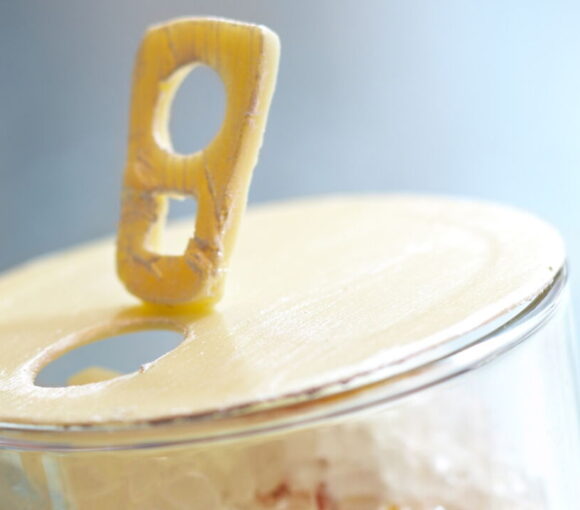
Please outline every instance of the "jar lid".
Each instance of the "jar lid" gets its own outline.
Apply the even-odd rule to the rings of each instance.
[[[144,305],[128,294],[117,280],[114,267],[114,241],[106,240],[35,261],[0,278],[0,346],[0,423],[76,426],[143,423],[184,417],[223,416],[256,412],[266,406],[281,406],[290,399],[306,401],[343,393],[409,369],[409,360],[425,358],[429,353],[533,300],[547,288],[564,265],[565,251],[560,235],[545,222],[515,209],[481,202],[422,196],[393,195],[316,198],[256,207],[247,212],[229,274],[225,297],[214,310],[199,311],[178,307]],[[56,388],[35,386],[35,376],[48,362],[83,344],[133,329],[161,327],[183,332],[184,340],[178,347],[136,372],[99,382]],[[169,228],[168,238],[174,242],[191,230],[191,221]]]

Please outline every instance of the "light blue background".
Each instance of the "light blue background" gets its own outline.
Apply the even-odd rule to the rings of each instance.
[[[283,47],[279,82],[260,162],[252,185],[251,200],[255,202],[316,193],[412,190],[487,198],[527,208],[558,226],[568,243],[574,283],[580,274],[579,214],[580,120],[580,4],[576,1],[491,0],[387,1],[176,1],[0,1],[0,269],[4,269],[39,254],[112,233],[116,227],[120,181],[124,162],[131,74],[135,50],[146,26],[178,15],[213,14],[266,24],[279,33]],[[203,73],[179,100],[184,109],[175,117],[176,144],[187,145],[189,135],[201,145],[218,128],[223,93],[214,77]]]

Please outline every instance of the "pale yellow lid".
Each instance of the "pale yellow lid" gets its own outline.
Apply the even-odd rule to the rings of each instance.
[[[543,221],[515,209],[478,202],[418,196],[323,197],[252,208],[246,216],[227,281],[226,296],[213,311],[193,313],[179,308],[156,308],[142,305],[126,292],[115,276],[113,240],[100,242],[33,262],[0,278],[0,422],[54,424],[90,424],[143,421],[204,414],[220,409],[232,409],[337,385],[401,361],[479,327],[537,296],[550,284],[564,263],[565,253],[560,235]],[[174,350],[136,372],[103,382],[59,388],[35,387],[33,378],[46,363],[80,344],[143,325],[183,330],[186,339]],[[190,220],[169,230],[174,239],[192,230]]]

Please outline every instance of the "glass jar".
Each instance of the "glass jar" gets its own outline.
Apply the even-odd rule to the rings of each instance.
[[[570,301],[564,270],[541,296],[484,328],[404,361],[389,372],[375,372],[355,388],[345,384],[331,396],[314,390],[305,397],[274,401],[258,406],[198,417],[167,420],[126,427],[46,427],[2,424],[0,432],[0,510],[132,510],[493,510],[575,510],[580,500],[580,414],[578,353],[574,351]]]

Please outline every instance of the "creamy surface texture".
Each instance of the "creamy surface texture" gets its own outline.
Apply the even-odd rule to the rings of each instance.
[[[0,421],[51,424],[127,422],[206,413],[332,385],[398,361],[474,329],[540,294],[564,264],[564,248],[558,233],[546,223],[517,210],[484,203],[418,196],[367,196],[318,198],[258,207],[247,213],[232,262],[224,300],[212,311],[195,311],[179,308],[144,306],[124,290],[115,275],[113,241],[107,240],[33,262],[0,278],[0,346]],[[36,387],[34,377],[46,363],[79,345],[123,331],[150,326],[181,330],[186,338],[177,348],[137,372],[101,382],[60,388]],[[170,228],[170,239],[190,234],[192,221]]]

